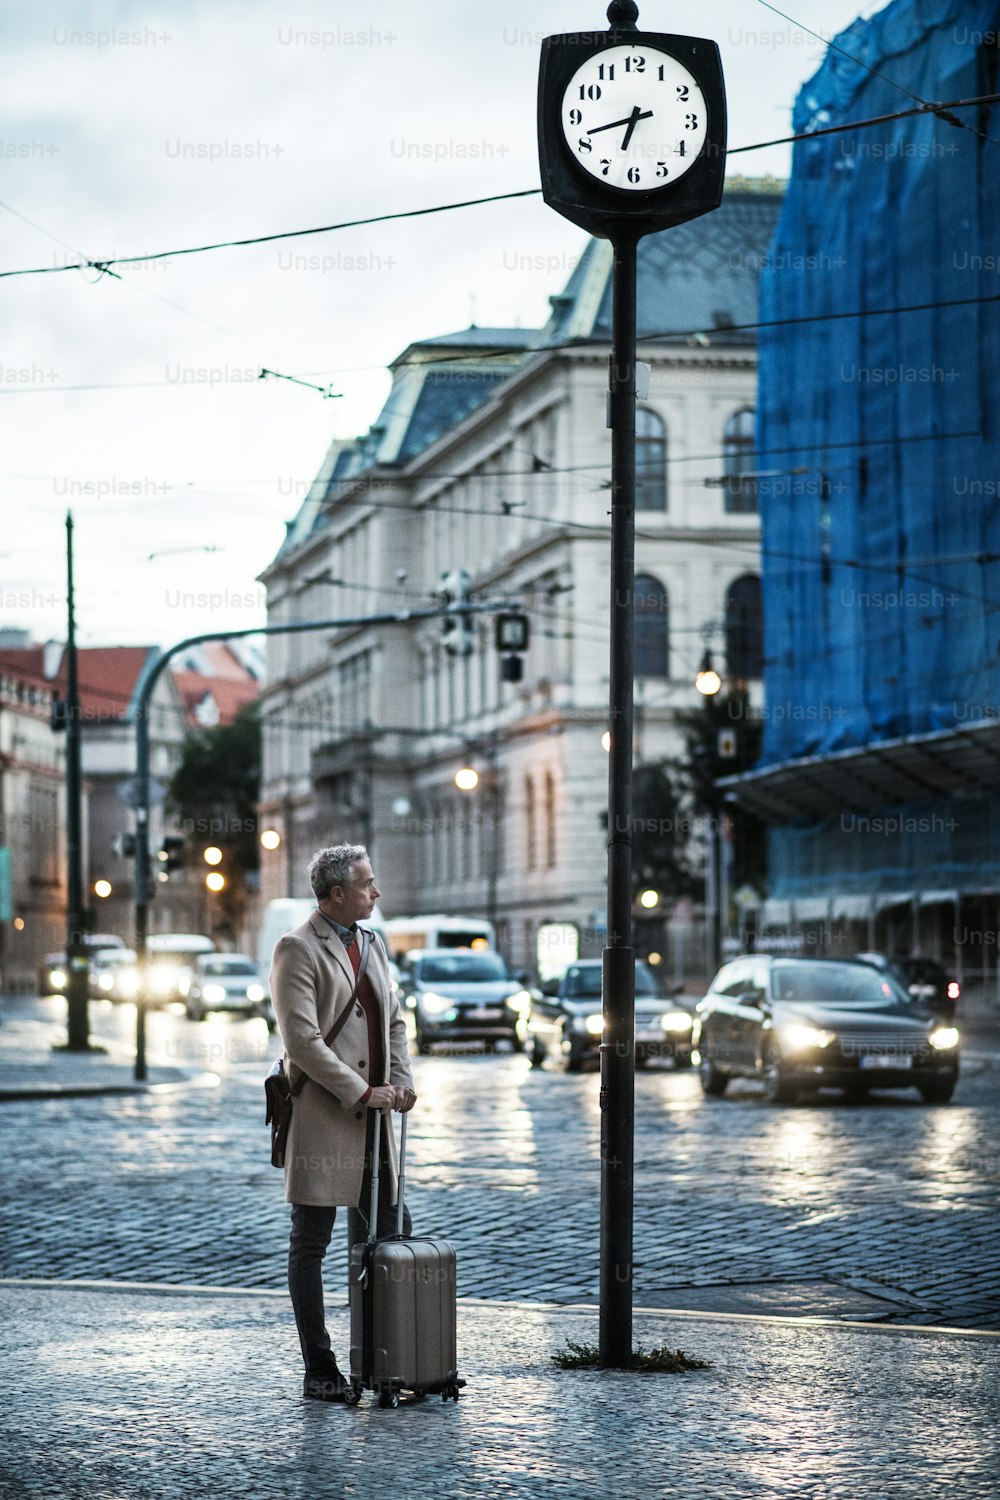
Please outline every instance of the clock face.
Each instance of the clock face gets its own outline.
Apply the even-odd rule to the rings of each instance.
[[[706,140],[708,120],[705,99],[695,77],[670,54],[650,47],[616,46],[597,52],[577,69],[564,92],[560,118],[565,141],[574,160],[594,178],[624,192],[642,192],[669,187],[693,166]]]

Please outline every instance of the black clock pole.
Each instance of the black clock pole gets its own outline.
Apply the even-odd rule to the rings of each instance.
[[[637,237],[621,234],[614,238],[613,313],[610,394],[612,443],[611,596],[610,633],[610,745],[608,824],[608,935],[603,957],[604,1041],[601,1050],[601,1224],[599,1360],[602,1367],[627,1368],[631,1361],[632,1336],[634,1101],[634,951],[631,945],[632,872],[632,806],[636,376],[636,311]]]
[[[575,224],[610,241],[614,251],[610,413],[612,465],[608,849],[608,932],[603,956],[601,1080],[600,1366],[623,1369],[632,1365],[635,957],[632,942],[634,580],[636,425],[637,247],[641,238],[710,212],[723,201],[726,138],[725,90],[718,45],[707,39],[638,30],[635,0],[611,0],[607,10],[609,32],[559,35],[543,39],[539,73],[538,106],[539,162],[544,202]]]

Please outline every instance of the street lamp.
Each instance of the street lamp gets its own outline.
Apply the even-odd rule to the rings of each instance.
[[[225,888],[226,882],[226,878],[220,871],[210,871],[205,878],[205,885],[211,891],[216,893],[220,892]]]
[[[102,899],[107,899],[112,894],[112,885],[107,879],[99,879],[94,883],[93,890],[95,896]]]
[[[216,846],[209,846],[204,850],[203,855],[204,861],[211,866],[216,866],[222,863],[223,855],[222,850]]]
[[[280,834],[274,829],[265,829],[260,835],[260,844],[265,850],[272,851],[276,849],[280,846],[281,840]]]
[[[695,687],[704,697],[713,697],[721,690],[722,684],[721,677],[712,664],[711,652],[706,648],[702,658],[701,664],[695,678]]]
[[[645,910],[651,910],[658,906],[660,899],[660,895],[658,891],[650,888],[642,891],[639,896],[639,903]]]
[[[453,778],[455,786],[461,791],[473,791],[478,787],[480,779],[478,772],[474,768],[466,766],[459,769]]]

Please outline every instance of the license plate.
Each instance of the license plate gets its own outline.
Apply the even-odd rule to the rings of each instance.
[[[913,1064],[913,1056],[908,1053],[868,1053],[860,1057],[860,1066],[864,1069],[898,1070],[911,1068]]]
[[[462,1013],[463,1019],[474,1021],[490,1021],[501,1020],[503,1013],[501,1008],[475,1007],[466,1009]]]

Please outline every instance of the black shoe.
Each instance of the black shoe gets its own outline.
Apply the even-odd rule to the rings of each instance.
[[[315,1375],[307,1373],[304,1377],[303,1390],[303,1397],[330,1402],[347,1403],[348,1393],[352,1392],[352,1385],[339,1370],[335,1369],[330,1374]]]

